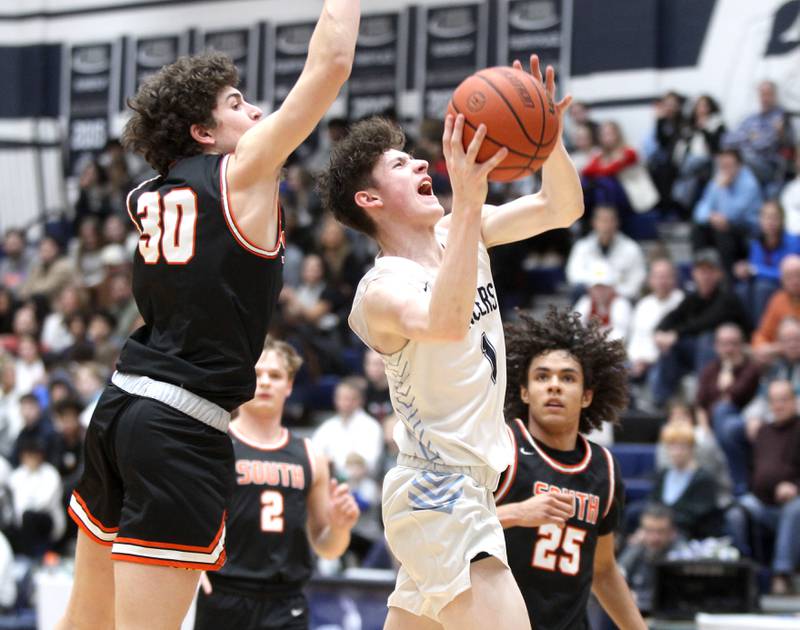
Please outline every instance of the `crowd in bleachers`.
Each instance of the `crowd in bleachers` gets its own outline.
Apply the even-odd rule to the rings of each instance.
[[[651,135],[626,141],[616,120],[595,120],[586,104],[574,103],[564,136],[583,180],[586,211],[580,224],[491,252],[503,316],[511,320],[516,307],[538,309],[553,301],[570,302],[585,319],[595,318],[628,347],[631,390],[630,424],[654,416],[663,424],[641,487],[631,480],[622,563],[645,609],[652,562],[689,539],[729,535],[738,551],[772,568],[772,590],[785,593],[800,562],[800,426],[795,398],[800,388],[800,298],[800,158],[788,113],[781,108],[776,86],[766,81],[758,86],[760,110],[726,130],[720,106],[707,94],[691,99],[670,91],[657,103]],[[104,152],[82,165],[77,200],[63,218],[35,228],[37,243],[22,229],[5,230],[0,266],[0,494],[0,565],[9,564],[12,553],[39,561],[46,553],[70,554],[76,531],[64,511],[81,469],[83,433],[124,340],[141,322],[131,292],[131,259],[138,237],[124,207],[128,189],[150,175],[113,140]],[[287,239],[284,284],[271,333],[292,343],[306,359],[287,407],[287,425],[312,436],[315,447],[331,459],[335,476],[348,481],[363,512],[345,563],[390,567],[380,527],[380,481],[394,460],[393,417],[380,356],[366,350],[346,325],[354,289],[376,253],[368,242],[324,214],[314,188],[314,171],[324,165],[329,147],[346,133],[347,121],[329,120],[316,153],[288,164],[280,189]],[[427,160],[436,191],[446,208],[450,202],[447,172],[440,146],[442,121],[426,121],[408,130],[413,154]],[[491,185],[489,203],[499,203],[537,189],[535,176],[516,183]],[[13,608],[15,599],[0,582],[0,608]],[[596,439],[613,440],[611,430]]]

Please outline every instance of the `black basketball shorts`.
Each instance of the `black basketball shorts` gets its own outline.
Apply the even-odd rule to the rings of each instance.
[[[194,630],[262,630],[266,629],[297,630],[307,630],[309,626],[309,612],[307,600],[302,593],[286,594],[276,597],[254,595],[247,593],[222,592],[217,588],[208,596],[200,588],[198,592]]]
[[[228,434],[157,400],[129,393],[112,384],[101,395],[87,432],[85,451],[85,470],[70,500],[69,514],[89,537],[98,543],[111,546],[112,559],[118,560],[203,570],[217,570],[224,564],[225,516],[235,479],[233,448]]]

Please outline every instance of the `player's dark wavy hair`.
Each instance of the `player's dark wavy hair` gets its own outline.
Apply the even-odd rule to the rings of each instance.
[[[239,81],[238,71],[232,61],[223,53],[214,52],[193,56],[185,56],[166,66],[145,81],[133,98],[128,100],[128,105],[134,112],[123,130],[122,145],[127,149],[141,154],[154,170],[164,175],[173,161],[202,153],[202,147],[191,137],[190,128],[193,124],[199,124],[212,129],[217,125],[212,114],[219,92],[227,86],[237,86]]]
[[[594,320],[587,325],[582,324],[578,313],[551,307],[542,321],[538,320],[526,313],[520,313],[518,321],[505,325],[508,375],[505,408],[506,417],[527,420],[528,406],[520,399],[520,388],[528,384],[528,372],[533,359],[545,353],[556,350],[566,351],[581,364],[585,388],[593,391],[592,403],[580,413],[579,431],[583,434],[600,427],[603,421],[617,424],[620,412],[626,408],[628,400],[626,354],[622,341],[608,339],[608,332],[602,330]]]
[[[328,168],[317,176],[317,188],[324,207],[330,211],[338,221],[345,225],[375,238],[376,227],[373,221],[365,211],[355,203],[354,196],[356,192],[374,185],[372,170],[383,153],[390,149],[402,149],[405,144],[405,134],[396,124],[382,117],[370,117],[354,124],[346,137],[335,144],[332,150]]]

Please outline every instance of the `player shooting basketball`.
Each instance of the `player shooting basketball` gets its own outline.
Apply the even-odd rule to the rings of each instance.
[[[517,322],[506,327],[509,378],[506,406],[515,448],[514,462],[504,475],[496,495],[498,516],[505,530],[511,569],[524,597],[532,624],[538,630],[589,630],[586,611],[590,590],[621,630],[647,630],[615,560],[614,531],[622,515],[624,490],[618,466],[608,450],[585,439],[581,434],[600,427],[603,421],[614,422],[627,403],[626,351],[619,341],[609,341],[594,321],[584,328],[578,314],[551,309],[542,323],[523,313]]]
[[[505,351],[501,319],[487,248],[524,239],[554,228],[568,227],[583,214],[582,192],[578,175],[560,140],[543,167],[543,190],[499,207],[485,206],[488,173],[508,154],[503,149],[482,164],[475,161],[487,129],[481,125],[465,151],[462,140],[464,117],[447,117],[442,141],[453,190],[453,212],[448,217],[433,192],[427,163],[403,152],[404,137],[397,127],[377,118],[355,124],[348,137],[337,144],[320,185],[326,204],[340,221],[375,238],[382,251],[358,287],[349,321],[354,331],[383,357],[395,413],[400,418],[393,436],[399,447],[398,464],[384,480],[383,515],[388,544],[401,564],[395,590],[390,597],[386,628],[485,629],[503,618],[503,628],[512,630],[530,628],[524,602],[508,568],[505,546],[492,495],[500,474],[512,461],[513,453],[502,410],[505,391]],[[553,69],[548,67],[546,88],[551,99],[555,91]],[[531,57],[531,73],[541,81],[538,58]],[[562,118],[571,98],[554,105]]]

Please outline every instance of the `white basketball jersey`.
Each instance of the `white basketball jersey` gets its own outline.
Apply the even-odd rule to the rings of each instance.
[[[394,438],[401,453],[425,459],[433,463],[455,466],[488,466],[498,472],[504,471],[513,459],[512,445],[504,422],[503,405],[506,386],[506,374],[504,336],[495,287],[492,278],[488,252],[482,241],[479,245],[477,284],[474,308],[468,334],[463,340],[454,342],[431,342],[409,341],[399,352],[383,356],[393,407],[399,421],[395,427]],[[369,327],[363,312],[363,298],[370,284],[376,281],[409,287],[418,292],[421,301],[429,302],[436,276],[414,261],[402,257],[378,256],[374,266],[358,284],[349,320],[350,327],[368,346],[372,347]],[[441,242],[447,241],[447,230],[436,230]]]

